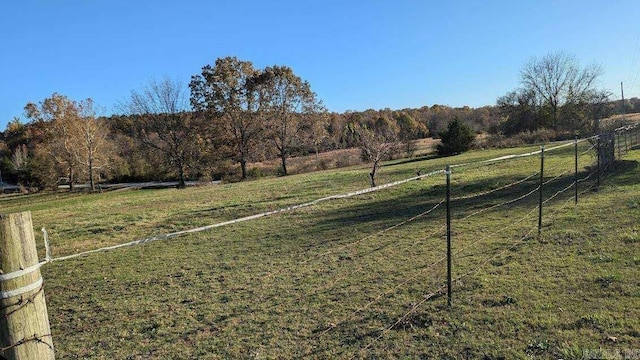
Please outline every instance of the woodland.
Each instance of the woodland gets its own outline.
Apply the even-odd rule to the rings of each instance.
[[[240,181],[252,178],[251,163],[278,158],[278,175],[285,176],[291,173],[287,166],[289,158],[352,148],[360,149],[362,162],[371,164],[371,184],[375,185],[376,172],[385,159],[414,156],[415,140],[431,137],[456,143],[461,140],[447,133],[452,122],[466,134],[463,146],[441,146],[434,150],[441,155],[459,153],[471,147],[498,147],[510,144],[543,142],[595,134],[604,130],[599,120],[615,114],[640,112],[640,98],[630,98],[623,103],[611,100],[612,94],[595,86],[603,70],[597,65],[582,67],[574,56],[561,51],[530,59],[520,71],[520,87],[497,98],[495,104],[477,108],[434,105],[417,108],[332,112],[327,109],[307,81],[301,78],[288,66],[278,65],[257,69],[251,62],[232,57],[219,58],[193,75],[188,83],[168,78],[153,80],[131,93],[119,106],[116,114],[98,117],[98,107],[91,98],[76,101],[56,92],[42,101],[25,104],[24,119],[14,117],[0,135],[0,182],[20,185],[26,191],[57,189],[59,184],[67,184],[72,192],[75,184],[86,183],[94,191],[100,183],[174,180],[183,188],[187,180],[206,181],[213,180]]]

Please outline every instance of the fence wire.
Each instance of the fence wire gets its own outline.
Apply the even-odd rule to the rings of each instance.
[[[411,306],[410,310],[406,312],[395,321],[381,330],[379,335],[362,348],[350,358],[353,359],[365,353],[380,340],[391,330],[404,321],[410,316],[416,313],[418,309],[428,301],[439,294],[443,294],[446,288],[446,284],[443,284],[435,290],[423,296],[421,300]],[[518,246],[526,242],[533,232],[537,229],[537,225],[534,225],[518,240],[505,249],[488,258],[482,260],[480,264],[463,274],[455,278],[453,282],[459,282],[465,278],[476,274],[492,261],[501,257],[506,253],[511,251]],[[570,198],[565,201],[550,213],[551,217],[556,214],[574,199]],[[546,203],[563,193],[569,190],[574,184],[570,185],[557,192],[542,203]],[[531,214],[539,208],[537,207],[530,211],[527,215],[518,222],[519,223],[531,215]],[[580,193],[583,194],[590,190],[593,184],[589,188]],[[505,228],[497,230],[496,234],[505,230]],[[471,246],[481,241],[481,239],[469,245]],[[455,254],[462,252],[464,249],[454,253]],[[587,178],[592,175],[590,173]]]
[[[117,249],[175,237],[291,211],[336,199],[343,199],[385,189],[412,181],[445,173],[443,169],[383,185],[344,194],[325,197],[313,201],[215,224],[146,238],[130,242],[65,256],[52,258],[47,243],[47,261],[62,261],[94,253]],[[375,296],[346,315],[330,322],[328,327],[319,333],[315,338],[320,339],[345,323],[360,315],[373,305],[397,292],[431,271],[438,271],[438,266],[444,263],[447,256],[443,256],[418,268],[406,272],[418,271],[406,276],[392,287],[374,294]],[[523,194],[475,211],[455,221],[466,221],[485,212],[523,200],[531,196],[550,185],[559,182],[553,187],[558,188],[562,183],[561,179],[572,175],[575,169],[565,169],[570,162],[573,167],[573,159],[560,158],[545,173],[555,174]],[[375,232],[309,257],[294,264],[299,266],[323,259],[346,249],[350,249],[366,241],[385,235],[403,226],[424,218],[442,206],[447,198],[442,198],[426,210]],[[365,354],[390,331],[416,312],[426,303],[444,292],[446,283],[426,293],[397,319],[380,330],[379,334],[356,353],[352,358]],[[532,208],[524,215],[506,225],[480,236],[451,253],[459,258],[478,257],[487,252],[463,256],[459,256],[492,238],[531,219],[533,214],[540,209],[539,205]],[[526,242],[538,226],[534,225],[513,243],[509,243],[507,248],[501,249],[502,244],[490,251],[499,251],[491,256],[479,258],[480,262],[453,280],[458,282],[481,271],[490,262]],[[515,181],[487,190],[451,198],[452,202],[476,199],[524,184],[536,178],[540,173],[534,172]],[[486,160],[451,165],[451,168],[474,169],[504,161],[520,159],[542,154],[542,150],[509,155]],[[323,286],[310,291],[298,294],[295,298],[284,300],[295,302],[323,290],[331,289],[354,274],[365,270],[361,263],[353,262],[357,265],[353,270],[334,278]],[[544,206],[579,184],[585,183],[600,171],[606,177],[611,163],[604,163],[601,169],[592,170],[584,177],[574,180],[541,202]],[[544,150],[544,154],[550,157],[549,152],[569,147],[599,138],[594,136],[561,144]],[[437,239],[444,235],[444,225],[420,237],[419,241]],[[552,217],[569,204],[573,197],[555,206],[545,217]],[[287,267],[277,269],[264,275],[265,280],[292,269]],[[592,153],[599,143],[591,142],[591,146],[575,155],[582,157]],[[597,185],[593,182],[578,194],[582,195],[592,190]],[[616,132],[629,131],[629,127],[616,128]],[[583,167],[593,169],[594,163]],[[480,235],[489,229],[479,229]],[[615,142],[619,151],[622,144]],[[401,236],[406,239],[416,234]]]

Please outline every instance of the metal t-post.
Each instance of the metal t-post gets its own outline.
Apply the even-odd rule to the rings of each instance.
[[[447,228],[446,232],[447,236],[447,305],[450,309],[452,306],[452,269],[451,246],[451,224],[450,201],[450,182],[451,170],[450,165],[447,165],[445,170],[446,180],[446,224]]]
[[[538,237],[541,237],[542,220],[543,194],[544,171],[544,145],[541,145],[540,168],[540,173],[539,196],[539,200],[538,233]]]

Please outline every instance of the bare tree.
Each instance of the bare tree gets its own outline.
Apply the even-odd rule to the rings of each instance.
[[[570,104],[579,104],[590,98],[595,91],[595,84],[602,71],[601,67],[595,64],[584,68],[580,67],[575,56],[562,52],[554,52],[540,58],[532,58],[524,67],[521,72],[521,82],[525,89],[533,90],[542,103],[549,108],[552,128],[557,131],[561,124],[560,111],[563,106]]]
[[[124,104],[124,108],[129,114],[136,117],[135,128],[140,139],[145,145],[158,151],[164,155],[166,161],[175,171],[178,178],[178,188],[185,188],[186,172],[191,164],[196,160],[202,148],[201,144],[203,140],[200,136],[200,130],[197,119],[192,114],[187,112],[189,103],[185,88],[179,81],[175,81],[165,77],[160,81],[152,80],[139,91],[131,91],[130,99]]]
[[[96,118],[94,103],[90,98],[78,104],[78,120],[75,125],[79,144],[76,149],[78,162],[86,168],[91,190],[95,192],[95,174],[97,170],[102,170],[108,165],[113,146],[108,138],[108,130],[103,122]]]
[[[371,163],[370,181],[372,187],[376,187],[376,176],[382,161],[388,158],[397,150],[401,143],[399,139],[399,134],[400,130],[395,122],[385,117],[380,117],[375,122],[355,125],[355,132],[358,144],[362,152],[362,159]]]

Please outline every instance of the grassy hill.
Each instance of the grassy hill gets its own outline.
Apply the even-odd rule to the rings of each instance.
[[[631,151],[609,170],[598,191],[594,191],[594,175],[579,184],[580,201],[573,205],[573,166],[572,146],[548,153],[545,162],[544,210],[542,236],[537,238],[537,214],[539,157],[533,156],[484,165],[469,165],[452,169],[453,252],[454,306],[448,310],[443,290],[446,280],[445,242],[444,175],[440,174],[376,192],[323,202],[310,207],[162,241],[51,263],[42,268],[55,346],[59,358],[174,359],[279,358],[575,358],[640,348],[640,233],[640,186],[638,182],[640,150]],[[48,228],[54,257],[233,219],[368,187],[368,166],[184,190],[147,190],[86,195],[55,194],[0,198],[2,212],[32,210],[35,228]],[[534,147],[473,152],[447,159],[394,161],[383,166],[381,184],[444,168],[445,163],[461,164],[538,149]],[[586,141],[580,145],[580,179],[593,171],[594,156]]]

